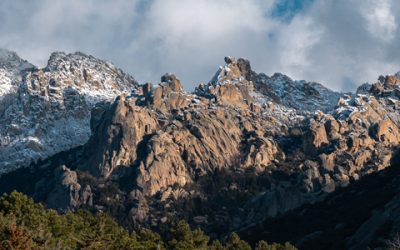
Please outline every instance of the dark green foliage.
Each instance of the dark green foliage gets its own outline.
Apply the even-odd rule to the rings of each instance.
[[[207,249],[208,243],[210,238],[204,234],[201,230],[197,229],[192,231],[187,223],[183,221],[179,221],[175,227],[171,231],[173,239],[169,241],[169,245],[171,249],[181,250],[196,249],[200,250]]]
[[[229,250],[251,250],[251,249],[250,245],[246,242],[240,239],[240,238],[236,233],[232,233],[228,239],[226,243],[226,249]]]
[[[146,229],[144,229],[140,231],[137,237],[141,243],[145,250],[158,250],[165,249],[163,240],[161,238],[159,234],[153,232],[153,231]]]
[[[32,199],[17,192],[13,192],[0,197],[0,250],[12,249],[14,250],[25,249],[110,249],[161,250],[165,249],[188,250],[251,250],[249,244],[242,240],[234,233],[226,240],[225,245],[218,241],[209,242],[209,237],[199,229],[192,230],[186,222],[180,220],[170,231],[171,238],[166,245],[158,234],[146,229],[129,234],[127,230],[121,227],[105,214],[94,215],[86,211],[69,212],[60,216],[55,210],[46,209],[40,204],[35,203]],[[275,244],[269,245],[265,242],[260,242],[256,249],[261,250],[291,250],[296,249],[288,243],[284,245]]]
[[[212,243],[209,247],[210,250],[225,250],[225,248],[221,243],[220,241],[216,240],[217,241],[213,241]]]
[[[296,250],[296,248],[294,246],[287,242],[282,245],[283,244],[280,244],[274,243],[270,245],[265,241],[260,241],[256,246],[255,250]]]
[[[123,229],[107,216],[103,214],[95,216],[85,211],[79,211],[75,213],[68,213],[64,215],[59,215],[56,211],[44,209],[42,205],[34,203],[33,200],[24,195],[14,192],[8,195],[3,195],[0,199],[0,245],[5,249],[26,249],[17,244],[22,244],[14,239],[13,232],[21,234],[20,240],[23,242],[29,242],[29,247],[40,249],[141,249],[145,249],[143,244],[135,237],[130,236],[127,230]],[[16,244],[10,245],[12,240]]]

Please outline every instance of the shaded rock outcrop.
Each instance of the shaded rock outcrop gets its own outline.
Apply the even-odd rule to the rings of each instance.
[[[86,156],[87,160],[85,164],[87,168],[97,175],[108,177],[113,170],[120,166],[129,166],[134,163],[137,157],[137,146],[143,140],[144,136],[155,132],[157,127],[158,122],[155,113],[142,107],[135,106],[135,99],[130,99],[125,96],[120,96],[109,109],[104,112],[101,120],[95,128],[94,133],[96,135],[91,138],[86,146]],[[131,127],[134,123],[134,128]]]
[[[46,201],[47,206],[53,208],[57,208],[58,210],[65,211],[69,209],[76,209],[83,206],[93,206],[93,196],[90,185],[83,187],[78,183],[78,177],[76,172],[69,169],[65,166],[60,166],[62,167],[56,169],[54,175],[54,188],[49,194]]]

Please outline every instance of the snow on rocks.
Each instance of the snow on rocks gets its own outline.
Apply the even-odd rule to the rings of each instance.
[[[0,173],[7,172],[14,168],[24,167],[36,161],[83,144],[89,139],[91,133],[90,128],[90,110],[98,102],[112,102],[115,97],[123,93],[131,93],[137,87],[137,83],[133,78],[111,64],[81,53],[68,54],[57,52],[52,54],[45,68],[39,69],[21,59],[13,52],[0,50],[0,124],[4,124],[0,128]]]
[[[22,59],[14,52],[9,51],[4,49],[0,49],[0,101],[8,95],[15,93],[17,91],[18,85],[22,79],[22,75],[27,71],[31,70],[35,68],[33,65]],[[0,107],[0,112],[2,110]]]

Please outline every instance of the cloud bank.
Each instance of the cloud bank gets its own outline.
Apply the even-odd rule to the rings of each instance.
[[[167,72],[174,72],[180,77],[186,88],[190,90],[199,83],[208,81],[222,62],[225,55],[248,58],[257,72],[263,72],[270,75],[276,72],[282,72],[294,78],[320,82],[335,90],[354,90],[356,86],[364,82],[373,82],[381,74],[391,74],[400,70],[400,40],[399,24],[400,2],[395,0],[340,0],[310,1],[305,5],[299,6],[299,0],[223,0],[219,1],[207,0],[116,0],[112,1],[100,0],[40,0],[36,1],[24,0],[19,1],[3,0],[0,4],[0,46],[18,52],[20,56],[39,66],[44,66],[51,52],[56,51],[74,52],[81,51],[112,62],[134,76],[141,82],[149,81],[158,82],[160,76]]]

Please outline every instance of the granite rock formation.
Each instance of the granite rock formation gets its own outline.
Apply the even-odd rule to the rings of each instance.
[[[173,74],[165,74],[157,86],[147,83],[139,86],[132,78],[107,64],[81,54],[54,54],[44,70],[34,69],[23,77],[23,82],[18,86],[19,105],[11,105],[0,119],[11,119],[6,129],[8,137],[12,131],[24,139],[27,126],[23,121],[40,121],[41,127],[29,130],[33,138],[22,147],[38,152],[50,152],[41,156],[49,156],[59,151],[82,145],[63,154],[66,160],[50,158],[36,164],[38,169],[55,168],[43,178],[54,180],[51,187],[36,186],[35,192],[48,204],[61,210],[89,207],[97,211],[107,211],[129,227],[150,227],[158,229],[177,218],[183,218],[218,237],[224,232],[242,230],[269,218],[276,218],[304,205],[323,201],[338,190],[389,167],[396,159],[400,141],[400,94],[400,81],[397,74],[379,78],[377,83],[362,85],[355,94],[334,92],[317,83],[293,80],[284,75],[277,73],[270,77],[252,70],[249,62],[245,59],[225,58],[226,65],[220,68],[209,83],[199,85],[193,93],[186,92],[180,80]],[[49,131],[61,120],[70,129],[75,123],[70,120],[79,120],[85,130],[73,129],[74,137],[64,136],[65,144],[52,151],[46,151],[46,138],[55,138]],[[14,155],[7,153],[8,164],[18,165]],[[112,103],[102,102],[117,95]],[[12,148],[6,144],[1,150]],[[110,96],[103,96],[102,91],[107,92]]]
[[[83,144],[90,138],[90,111],[97,102],[112,102],[117,95],[134,91],[137,84],[134,79],[111,64],[81,53],[69,54],[58,52],[52,54],[45,68],[40,69],[21,59],[14,52],[2,51],[0,57],[0,89],[0,138],[0,174],[17,168],[29,166],[30,163],[45,159],[52,155],[75,147]]]

